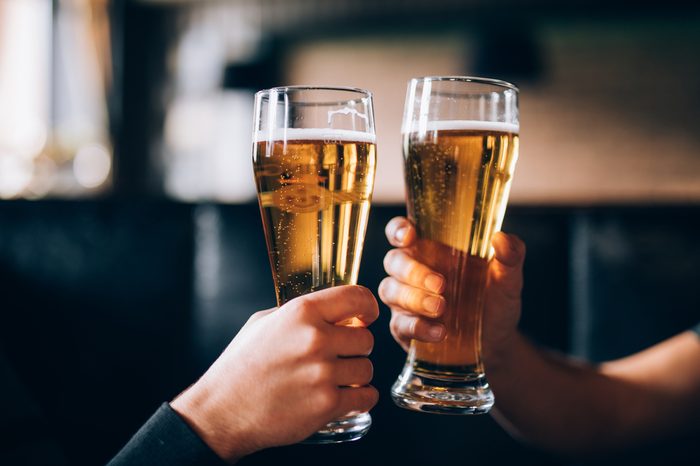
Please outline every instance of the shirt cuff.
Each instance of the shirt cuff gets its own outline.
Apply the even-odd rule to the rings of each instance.
[[[158,466],[162,465],[175,466],[221,466],[225,464],[184,421],[167,403],[163,403],[156,412],[139,430],[116,456],[109,462],[107,466],[135,466],[139,465]]]

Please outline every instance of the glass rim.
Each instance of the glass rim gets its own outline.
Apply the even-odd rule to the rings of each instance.
[[[301,91],[311,91],[315,90],[324,91],[335,91],[361,94],[369,98],[373,96],[372,92],[366,89],[356,87],[344,86],[309,85],[289,85],[287,86],[278,86],[266,89],[263,89],[256,92],[256,96],[262,96],[273,92],[274,91],[278,92]],[[348,100],[354,100],[353,98]]]
[[[500,79],[472,76],[465,76],[451,75],[441,76],[429,76],[415,77],[410,79],[408,83],[424,81],[443,81],[462,82],[466,83],[471,82],[479,84],[485,84],[512,90],[519,94],[519,88],[512,83]]]

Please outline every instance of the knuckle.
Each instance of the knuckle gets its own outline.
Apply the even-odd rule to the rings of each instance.
[[[298,314],[303,317],[309,316],[313,311],[314,313],[314,308],[313,304],[311,300],[307,299],[307,297],[301,297],[296,304],[295,308]]]
[[[361,406],[361,410],[368,411],[378,403],[379,397],[379,393],[377,389],[373,386],[369,386],[364,388],[362,396],[360,402]]]
[[[315,327],[311,327],[305,334],[303,338],[303,343],[302,347],[305,354],[310,355],[316,355],[321,353],[325,346],[326,340],[324,333],[319,329]]]
[[[370,409],[376,405],[378,403],[379,399],[379,392],[375,387],[371,386],[370,387],[369,405],[368,409]]]
[[[404,319],[406,318],[406,314],[395,309],[396,308],[391,308],[390,328],[393,327],[397,329],[398,330],[403,323]]]
[[[375,340],[373,333],[367,329],[363,328],[361,333],[364,340],[363,345],[366,354],[370,354],[373,349]]]
[[[363,303],[361,304],[367,305],[371,305],[375,299],[373,294],[370,289],[366,287],[361,285],[357,285],[356,288],[358,291],[360,299]]]
[[[398,257],[399,251],[396,249],[390,249],[384,257],[383,264],[384,268],[387,273],[391,274]]]
[[[340,395],[338,387],[329,386],[325,386],[316,390],[316,402],[315,404],[321,413],[326,413],[334,411],[338,406],[340,402]]]
[[[389,326],[391,334],[396,338],[399,334],[399,318],[398,313],[392,311],[392,317],[391,317]]]
[[[330,385],[333,379],[333,368],[327,363],[319,363],[312,365],[310,371],[309,380],[311,384],[317,386],[321,386]]]
[[[416,319],[406,315],[398,313],[394,313],[391,320],[390,327],[394,336],[399,339],[406,338],[411,338],[414,333],[413,330],[416,324]]]
[[[373,377],[373,370],[374,372],[373,364],[368,358],[363,359],[360,367],[362,384],[364,385],[369,384]]]
[[[386,303],[391,301],[391,294],[393,278],[389,277],[385,277],[380,283],[378,289],[378,293],[381,300]]]
[[[258,311],[254,313],[249,317],[248,322],[254,322],[258,320],[264,316],[265,315],[265,311]]]

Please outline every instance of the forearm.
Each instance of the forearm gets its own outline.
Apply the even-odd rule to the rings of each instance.
[[[591,453],[622,447],[668,431],[684,423],[679,417],[684,410],[692,411],[692,388],[695,381],[686,381],[675,392],[665,385],[652,383],[636,374],[645,374],[645,362],[637,362],[638,369],[625,360],[600,367],[593,366],[540,350],[518,334],[511,342],[512,346],[497,357],[487,358],[487,374],[496,398],[495,418],[515,435],[546,449],[563,453]],[[670,368],[659,368],[657,378],[665,371]]]
[[[512,340],[512,347],[499,358],[493,358],[491,363],[487,360],[486,372],[496,398],[494,417],[515,436],[546,449],[562,452],[572,452],[587,449],[597,444],[598,437],[604,437],[598,426],[610,424],[604,419],[611,416],[609,403],[610,382],[590,367],[574,363],[544,352],[535,347],[519,334]]]
[[[655,435],[664,435],[690,429],[700,433],[700,339],[696,333],[687,331],[662,342],[646,350],[625,358],[601,364],[600,372],[633,388],[644,396],[639,396],[643,404],[624,411],[625,430],[637,438],[642,439]]]

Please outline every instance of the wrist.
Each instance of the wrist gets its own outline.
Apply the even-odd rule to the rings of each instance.
[[[498,343],[485,346],[483,353],[484,364],[487,371],[491,373],[497,371],[508,371],[517,361],[518,349],[522,343],[522,335],[515,329],[511,334],[506,337],[499,339]]]
[[[247,447],[248,442],[239,426],[233,423],[224,405],[217,400],[213,391],[208,389],[205,382],[201,379],[170,402],[171,407],[207,445],[218,456],[230,464],[234,463],[248,454],[252,453],[256,449]]]

